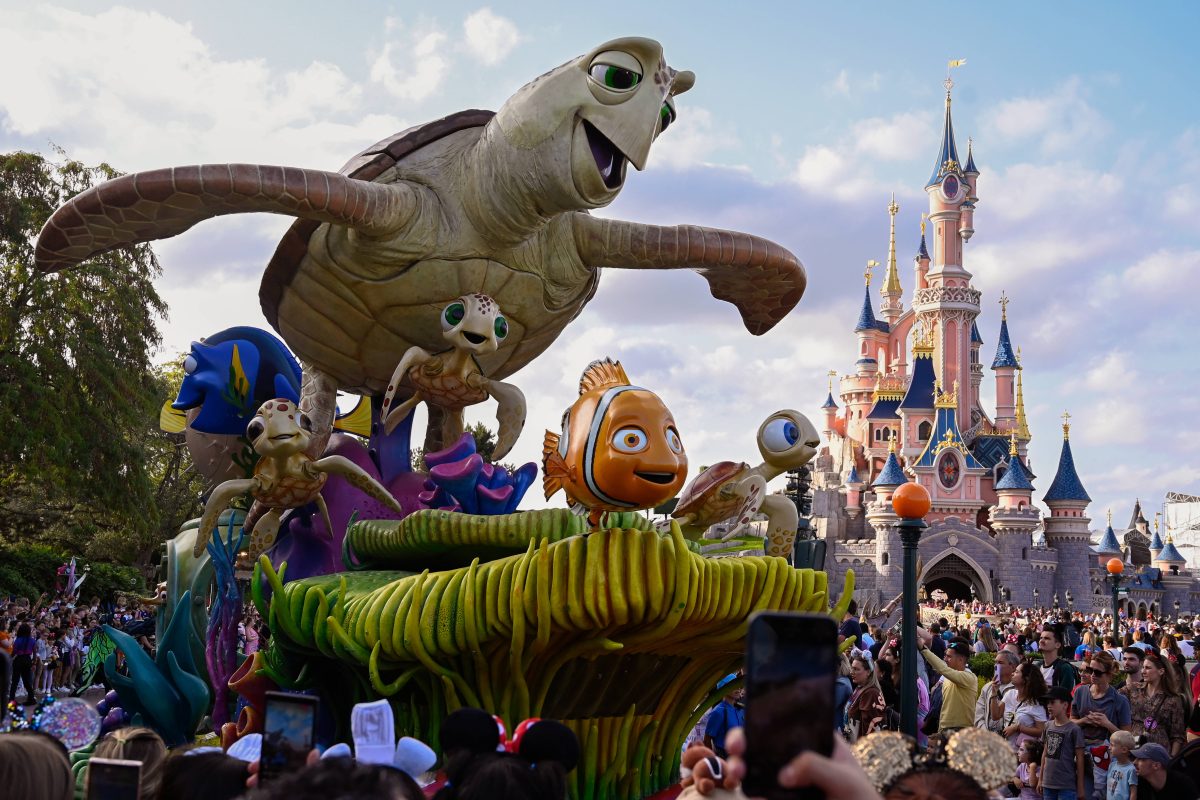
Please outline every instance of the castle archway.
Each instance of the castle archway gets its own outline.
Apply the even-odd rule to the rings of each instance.
[[[981,566],[967,554],[955,548],[950,548],[945,550],[929,562],[918,580],[918,584],[924,588],[926,597],[930,597],[935,590],[941,589],[953,600],[972,600],[971,590],[974,589],[974,597],[985,602],[991,602],[993,598],[990,582]]]

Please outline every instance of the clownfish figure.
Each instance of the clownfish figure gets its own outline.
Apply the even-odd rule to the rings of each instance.
[[[631,384],[620,363],[606,359],[591,362],[580,379],[580,396],[562,417],[562,435],[546,431],[543,449],[543,483],[546,499],[561,489],[565,491],[569,505],[577,514],[587,513],[590,527],[597,528],[603,512],[649,509],[675,496],[686,479],[688,461],[671,413],[655,393]]]

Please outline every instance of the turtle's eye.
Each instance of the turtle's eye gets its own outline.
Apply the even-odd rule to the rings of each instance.
[[[502,316],[496,318],[494,325],[495,334],[498,339],[502,340],[507,337],[509,331],[509,327],[506,319]]]
[[[461,302],[455,302],[450,304],[444,309],[442,317],[443,325],[444,330],[448,330],[457,326],[464,320],[466,311],[465,305]]]
[[[612,442],[614,448],[623,453],[637,453],[646,449],[648,445],[648,438],[645,432],[637,427],[627,427],[619,430],[613,435]]]
[[[246,431],[247,438],[251,441],[255,441],[265,432],[265,423],[261,418],[257,417],[248,424]]]
[[[299,426],[304,430],[308,432],[312,432],[313,428],[311,421],[307,414],[301,413],[299,416]]]
[[[198,367],[198,363],[194,356],[189,354],[185,359],[183,363],[183,368],[186,374],[190,375],[194,373]]]
[[[674,428],[667,428],[666,434],[669,447],[675,454],[682,454],[684,450],[682,443],[678,434]]]
[[[640,82],[642,78],[641,74],[633,70],[607,63],[594,63],[588,71],[591,79],[608,89],[624,92],[635,88]]]
[[[676,118],[676,113],[670,103],[664,103],[660,110],[660,133],[666,130],[670,124],[674,122]]]
[[[799,439],[799,429],[795,422],[787,418],[776,418],[767,424],[762,435],[762,440],[766,448],[774,452],[782,452],[794,446]]]

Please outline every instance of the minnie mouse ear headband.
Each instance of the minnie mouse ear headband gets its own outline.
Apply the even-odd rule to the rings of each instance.
[[[460,750],[481,754],[496,751],[501,741],[500,731],[494,718],[485,711],[475,708],[461,708],[449,714],[442,723],[439,734],[439,742],[442,753],[447,754]]]
[[[507,744],[508,751],[532,763],[543,761],[553,761],[561,765],[566,773],[575,768],[580,758],[580,745],[574,732],[560,722],[553,720],[544,720],[535,718],[524,721],[517,726],[512,737]]]
[[[859,739],[851,749],[877,791],[890,798],[894,789],[897,797],[927,796],[920,789],[934,785],[958,788],[962,800],[984,799],[988,793],[1007,783],[1016,768],[1015,755],[1005,738],[984,729],[968,728],[951,735],[943,747],[937,747],[932,737],[930,749],[924,754],[917,753],[912,740],[897,732],[881,731]]]

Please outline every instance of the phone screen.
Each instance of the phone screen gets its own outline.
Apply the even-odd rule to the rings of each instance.
[[[128,760],[93,758],[88,762],[87,773],[87,800],[139,800],[140,792],[141,762]]]
[[[311,696],[267,691],[260,762],[260,780],[269,780],[276,776],[293,772],[304,767],[309,752],[314,745],[317,699]]]
[[[828,757],[833,752],[834,684],[837,665],[837,628],[832,619],[824,615],[761,613],[751,619],[747,641],[746,779],[745,794],[773,800],[814,800],[824,796],[818,789],[786,790],[777,786],[778,771],[800,753],[810,749]]]

